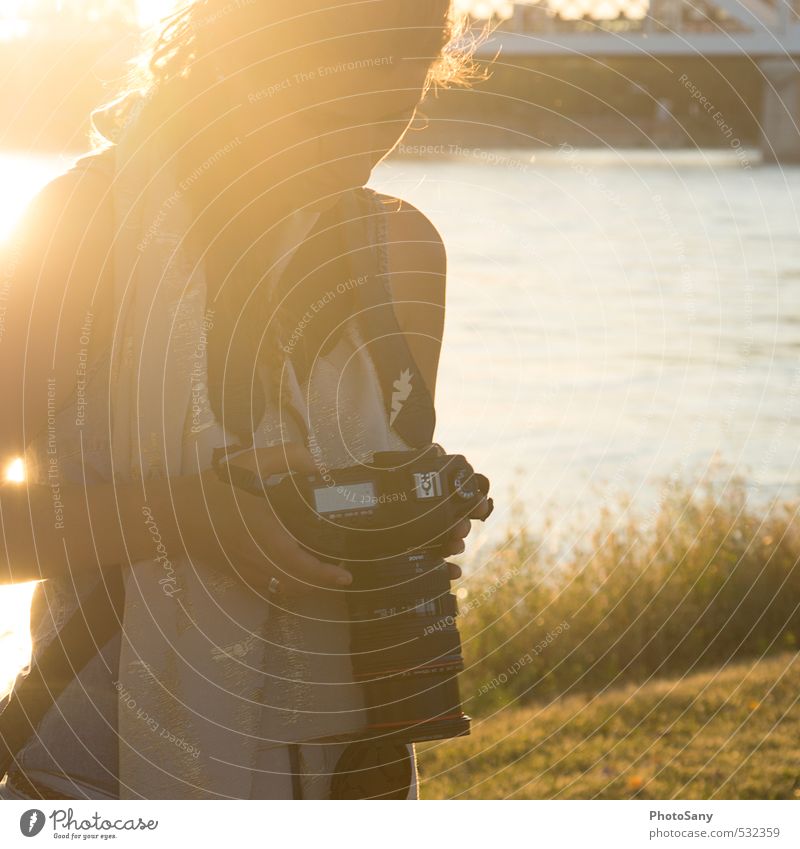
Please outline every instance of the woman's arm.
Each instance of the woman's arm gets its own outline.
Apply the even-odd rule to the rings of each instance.
[[[389,260],[391,286],[398,323],[406,335],[412,353],[433,398],[435,393],[445,314],[446,274],[446,254],[442,239],[435,227],[424,214],[410,204],[393,198],[384,197],[387,211]]]
[[[148,481],[146,497],[140,484],[61,485],[56,492],[48,486],[22,483],[0,485],[0,516],[2,539],[0,550],[0,584],[21,582],[72,575],[79,576],[98,572],[103,565],[126,564],[158,556],[160,543],[167,557],[178,557],[188,546],[184,543],[199,533],[199,527],[189,526],[193,512],[203,507],[199,495],[199,478],[187,476],[168,480]]]
[[[75,390],[83,344],[81,339],[88,315],[93,317],[91,344],[103,345],[103,335],[111,332],[110,300],[112,293],[110,255],[113,239],[113,212],[108,174],[94,159],[89,159],[51,181],[35,196],[0,253],[2,292],[0,335],[0,477],[11,460],[23,456],[27,445],[47,428],[49,411],[60,408]],[[185,550],[181,529],[202,507],[196,477],[147,482],[146,495],[142,484],[84,485],[62,481],[57,488],[30,482],[0,484],[0,583],[17,582],[98,571],[104,565],[133,562],[158,555],[151,524],[146,523],[145,508],[157,518],[159,539],[174,558]],[[196,540],[203,532],[199,527],[189,536]]]
[[[112,220],[107,182],[84,166],[61,175],[46,185],[32,200],[10,238],[0,246],[0,272],[2,320],[0,327],[0,399],[0,463],[4,467],[7,460],[21,455],[33,437],[46,427],[48,408],[59,409],[75,388],[81,351],[81,329],[90,314],[94,316],[111,296],[108,256],[112,239]],[[92,336],[99,335],[105,329],[96,325]]]
[[[24,456],[26,446],[47,427],[49,409],[59,409],[74,391],[78,373],[82,331],[88,315],[103,316],[93,323],[92,342],[102,343],[101,334],[109,332],[103,311],[111,295],[109,256],[113,226],[107,180],[89,168],[77,168],[55,178],[36,195],[0,252],[3,321],[0,336],[0,481],[10,460]],[[83,485],[63,482],[56,488],[28,481],[17,483],[1,481],[0,492],[0,585],[96,571],[103,565],[130,562],[154,556],[155,546],[142,517],[142,485]],[[177,554],[181,538],[170,506],[173,497],[180,498],[191,489],[189,480],[148,482],[147,502],[162,519],[160,531],[169,549]]]
[[[441,236],[426,216],[410,204],[396,199],[384,197],[387,208],[391,285],[397,318],[432,396],[435,392],[445,317],[446,276],[446,253]],[[466,547],[464,540],[471,531],[470,520],[464,520],[453,528],[447,556],[463,553]],[[489,506],[485,498],[471,518],[481,519],[488,515]],[[460,568],[451,563],[451,578],[456,579],[461,575]]]
[[[59,409],[75,389],[79,364],[81,327],[109,293],[104,272],[111,239],[112,218],[110,214],[108,188],[98,172],[80,166],[53,179],[33,198],[8,240],[0,248],[0,279],[2,283],[2,324],[0,328],[0,398],[0,474],[4,475],[8,462],[24,455],[26,445],[47,427],[48,412]],[[49,487],[4,484],[0,496],[3,541],[0,547],[0,581],[47,577],[50,567],[60,571],[65,561],[64,543],[78,554],[79,545],[92,542],[88,526],[81,518],[83,494],[64,484],[57,493]],[[54,520],[54,508],[70,512],[70,527],[59,533]],[[103,493],[91,507],[99,511],[108,509],[107,493]],[[111,527],[103,515],[103,533],[111,535]]]

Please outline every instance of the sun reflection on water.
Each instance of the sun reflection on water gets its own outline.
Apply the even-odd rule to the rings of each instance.
[[[9,691],[19,670],[29,664],[31,649],[30,626],[30,609],[32,597],[36,582],[0,587],[0,699]]]

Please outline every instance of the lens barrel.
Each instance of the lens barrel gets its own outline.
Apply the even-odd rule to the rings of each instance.
[[[449,569],[441,557],[429,551],[417,551],[379,562],[347,564],[353,575],[353,582],[347,594],[351,624],[351,648],[354,676],[364,687],[367,710],[368,732],[408,742],[449,738],[469,734],[469,719],[462,712],[457,677],[463,666],[460,638],[456,625],[457,609],[456,599],[450,592]]]

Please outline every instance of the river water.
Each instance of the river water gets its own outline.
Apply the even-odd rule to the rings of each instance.
[[[575,151],[567,148],[540,155],[464,150],[445,161],[404,160],[383,166],[375,182],[383,190],[403,197],[425,211],[441,231],[449,253],[448,316],[439,390],[440,439],[447,447],[463,451],[505,487],[516,468],[515,485],[532,518],[545,512],[592,514],[600,503],[627,493],[644,509],[653,509],[667,475],[724,477],[734,471],[747,478],[752,497],[797,496],[800,482],[800,169],[758,165],[734,152]]]
[[[372,185],[410,201],[427,214],[443,236],[449,256],[448,309],[438,392],[438,440],[450,451],[462,453],[493,479],[499,504],[495,528],[505,523],[512,487],[534,526],[546,514],[566,522],[589,521],[599,508],[627,494],[642,511],[651,511],[662,496],[667,476],[727,478],[733,471],[745,477],[754,500],[800,495],[800,168],[759,165],[740,152],[579,151],[568,148],[542,153],[464,149],[436,150],[433,157],[396,159],[379,167]],[[66,164],[64,160],[0,155],[0,176],[6,189],[0,202],[0,229],[8,227],[32,193]]]

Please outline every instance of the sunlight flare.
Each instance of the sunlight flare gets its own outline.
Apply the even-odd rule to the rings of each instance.
[[[20,457],[17,457],[8,464],[5,470],[4,480],[9,483],[23,483],[26,479],[24,459]]]
[[[37,582],[0,587],[0,700],[10,690],[18,673],[30,663],[31,651],[30,618],[31,601]]]
[[[158,23],[160,19],[170,12],[174,6],[173,0],[137,0],[137,7],[138,19],[141,26],[146,28],[154,25]]]

